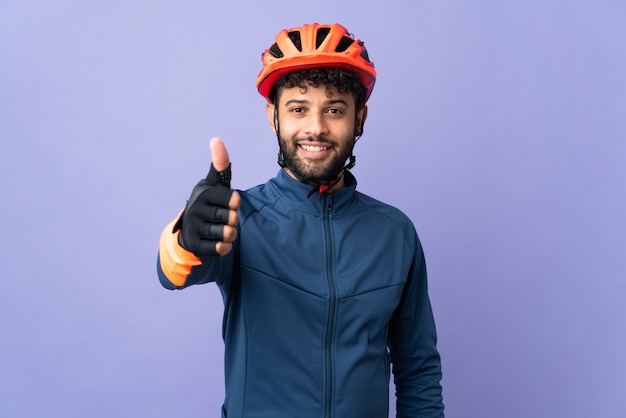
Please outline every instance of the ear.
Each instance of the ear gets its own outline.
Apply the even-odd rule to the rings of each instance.
[[[366,105],[364,105],[359,109],[357,111],[355,121],[355,136],[359,136],[363,134],[363,128],[365,121],[367,117],[368,109]]]
[[[266,106],[266,110],[268,121],[273,132],[276,134],[276,129],[274,117],[275,107],[275,105],[271,103],[267,103]]]

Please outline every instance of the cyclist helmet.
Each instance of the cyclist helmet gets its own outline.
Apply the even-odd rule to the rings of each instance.
[[[376,75],[374,65],[369,59],[367,51],[362,41],[356,39],[342,26],[338,24],[314,24],[283,30],[276,36],[274,44],[262,54],[263,67],[257,77],[256,85],[260,94],[272,103],[272,89],[276,81],[282,76],[290,72],[321,67],[338,67],[350,70],[356,71],[365,90],[364,103],[369,98],[374,86]]]

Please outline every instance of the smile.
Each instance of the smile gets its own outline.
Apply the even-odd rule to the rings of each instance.
[[[305,150],[311,152],[320,152],[325,151],[329,148],[327,147],[321,146],[303,145],[301,144],[300,146]]]

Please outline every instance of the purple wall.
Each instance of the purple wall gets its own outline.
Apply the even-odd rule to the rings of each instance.
[[[626,4],[620,1],[444,2],[440,1],[382,2],[363,8],[363,2],[180,2],[120,1],[104,2],[6,0],[0,3],[0,212],[2,219],[0,314],[0,417],[217,417],[222,394],[221,298],[212,284],[172,293],[160,288],[154,269],[160,229],[176,214],[209,164],[208,139],[221,135],[232,154],[235,187],[248,188],[277,173],[275,140],[265,119],[264,103],[253,87],[262,53],[278,30],[311,21],[340,22],[365,41],[379,72],[364,136],[358,144],[356,173],[361,190],[404,210],[414,221],[425,246],[444,368],[444,393],[449,417],[491,418],[562,417],[626,417],[626,116]]]

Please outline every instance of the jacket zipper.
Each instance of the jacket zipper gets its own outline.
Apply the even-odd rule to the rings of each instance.
[[[333,371],[332,350],[332,337],[335,319],[336,299],[336,292],[333,272],[332,257],[332,244],[330,226],[330,217],[332,206],[331,196],[324,195],[325,210],[324,219],[326,246],[326,263],[327,277],[329,288],[329,307],[326,332],[325,350],[326,364],[326,403],[325,418],[332,418]]]

